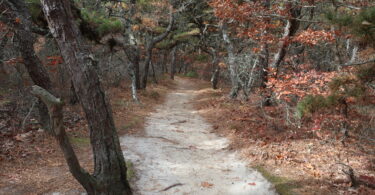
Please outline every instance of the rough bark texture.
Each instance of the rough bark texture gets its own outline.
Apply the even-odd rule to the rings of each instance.
[[[301,7],[296,6],[296,4],[291,2],[286,5],[289,7],[290,13],[290,19],[287,20],[287,24],[284,28],[284,33],[282,39],[280,43],[279,49],[274,58],[274,60],[272,64],[271,63],[271,67],[277,70],[286,55],[290,37],[294,36],[297,31],[299,27],[300,23],[297,19],[300,16],[301,12]]]
[[[222,33],[224,42],[225,42],[226,49],[228,53],[228,62],[230,74],[231,82],[232,87],[229,96],[232,99],[237,97],[241,88],[238,76],[237,68],[235,63],[235,59],[234,48],[233,44],[228,35],[226,22],[225,23],[221,25],[221,27]]]
[[[86,171],[81,167],[74,151],[71,145],[68,137],[66,134],[65,129],[63,123],[63,102],[59,99],[54,96],[44,89],[38,86],[32,86],[32,93],[40,99],[47,106],[51,123],[51,131],[54,136],[58,142],[66,160],[70,170],[74,177],[84,186],[91,186],[86,188],[87,192],[90,194],[95,194],[95,191],[92,191],[92,189],[95,189],[95,185],[97,185],[94,178]]]
[[[176,70],[176,55],[177,47],[174,47],[172,50],[171,54],[172,58],[171,56],[170,73],[170,77],[173,81],[174,79],[174,78]]]
[[[52,91],[52,84],[47,71],[35,53],[33,45],[35,41],[35,37],[32,31],[32,24],[30,20],[31,17],[27,9],[24,1],[14,0],[6,0],[0,7],[0,11],[5,13],[1,15],[1,20],[9,25],[15,29],[15,37],[18,43],[18,48],[24,60],[24,64],[33,82],[37,85],[42,87],[50,92]],[[38,103],[39,119],[44,129],[49,130],[49,119],[47,107],[43,103],[39,101]],[[19,22],[15,22],[15,18],[20,18]]]
[[[84,41],[80,31],[75,22],[72,14],[69,0],[41,0],[42,4],[43,10],[53,36],[56,40],[67,67],[71,74],[76,94],[83,108],[90,130],[90,139],[94,156],[94,169],[93,178],[95,178],[95,185],[90,184],[81,183],[90,194],[131,194],[131,190],[126,177],[126,164],[121,150],[117,133],[115,127],[110,106],[107,102],[98,77],[94,67],[95,61],[90,50]]]
[[[8,38],[8,33],[4,33],[6,34],[2,37],[0,44],[0,73],[2,74],[6,74],[6,71],[4,69],[4,49],[7,44],[9,39]]]

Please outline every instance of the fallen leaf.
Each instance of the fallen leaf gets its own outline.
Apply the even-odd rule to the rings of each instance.
[[[252,182],[248,183],[248,185],[255,186],[257,184],[255,182]]]
[[[204,181],[206,182],[202,182],[201,185],[203,187],[207,188],[211,188],[213,185],[214,184]]]

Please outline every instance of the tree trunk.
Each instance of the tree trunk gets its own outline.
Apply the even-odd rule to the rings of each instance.
[[[149,66],[151,61],[152,56],[153,44],[152,46],[150,42],[147,46],[146,53],[146,57],[144,67],[144,71],[142,79],[142,84],[141,89],[146,89],[147,85],[148,79]]]
[[[8,31],[2,38],[0,44],[0,74],[2,74],[6,75],[6,72],[4,68],[4,54],[5,48],[7,44],[9,39],[8,36]]]
[[[171,8],[170,13],[169,24],[165,32],[158,36],[149,40],[147,45],[146,48],[146,58],[144,66],[144,72],[142,80],[142,89],[146,89],[147,85],[148,72],[149,70],[150,63],[152,59],[152,51],[156,44],[165,39],[172,30],[174,22],[174,18],[173,11]]]
[[[214,49],[213,48],[212,55],[212,64],[213,70],[211,78],[211,85],[213,89],[218,89],[217,85],[219,80],[220,71],[220,67],[218,65],[219,60],[217,55],[217,51]]]
[[[176,59],[176,55],[177,47],[174,47],[172,50],[171,54],[172,58],[171,57],[170,72],[170,77],[173,81],[174,80],[175,72],[176,64],[175,66],[176,62],[175,63]]]
[[[275,68],[276,73],[281,63],[286,55],[290,37],[294,36],[297,31],[299,27],[300,23],[296,18],[300,17],[301,12],[301,8],[296,5],[296,3],[288,3],[287,7],[288,6],[290,10],[290,19],[287,20],[287,23],[284,29],[284,33],[282,39],[280,43],[279,49],[274,58],[274,60],[272,64],[271,63],[271,68]]]
[[[152,74],[153,80],[155,84],[158,84],[156,77],[156,75],[154,65],[151,60],[150,64],[151,62]]]
[[[235,60],[234,47],[228,35],[226,22],[225,24],[225,21],[221,26],[222,33],[224,42],[225,42],[226,49],[228,53],[228,62],[230,74],[232,88],[230,93],[229,96],[232,99],[236,98],[238,95],[241,88],[240,84],[237,69],[237,65],[235,64]]]
[[[90,131],[90,139],[94,156],[94,171],[93,175],[94,181],[87,181],[77,176],[81,169],[75,169],[71,170],[72,174],[83,186],[87,190],[89,194],[101,194],[105,195],[126,194],[131,194],[131,190],[126,177],[127,170],[124,158],[121,150],[118,136],[115,127],[110,106],[107,101],[98,76],[94,68],[95,62],[92,54],[85,42],[80,31],[76,24],[72,14],[69,0],[41,0],[44,13],[49,25],[50,30],[57,42],[61,53],[71,74],[76,93],[85,113],[88,123]]]
[[[2,21],[3,21],[15,29],[15,37],[18,43],[18,48],[24,60],[24,64],[34,84],[38,85],[42,87],[52,93],[52,84],[47,71],[35,53],[33,45],[35,41],[35,38],[32,32],[32,24],[30,20],[31,17],[27,9],[26,5],[24,1],[11,0],[7,0],[3,2],[7,11],[3,12],[4,17],[1,17]],[[42,125],[44,129],[49,130],[49,117],[47,107],[43,103],[39,101],[38,104],[39,117],[39,121]],[[15,22],[15,18],[19,18],[20,22]]]

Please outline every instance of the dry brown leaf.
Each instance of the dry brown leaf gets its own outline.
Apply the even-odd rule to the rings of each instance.
[[[215,184],[210,183],[205,181],[206,182],[201,182],[201,186],[206,188],[210,188]]]

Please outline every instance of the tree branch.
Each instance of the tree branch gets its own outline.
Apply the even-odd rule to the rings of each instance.
[[[37,97],[46,104],[48,109],[51,121],[51,126],[52,132],[54,136],[58,142],[66,160],[69,167],[70,171],[73,175],[83,186],[88,185],[97,185],[95,179],[86,171],[81,167],[67,135],[66,134],[65,129],[63,123],[63,115],[62,111],[64,104],[59,98],[57,98],[46,90],[36,85],[33,85],[31,93]]]

